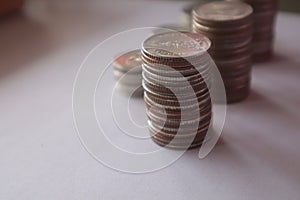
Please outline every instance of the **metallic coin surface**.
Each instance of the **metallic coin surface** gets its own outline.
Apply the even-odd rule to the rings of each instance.
[[[139,49],[135,50],[134,50],[121,55],[116,58],[115,58],[113,63],[115,68],[121,71],[127,72],[129,71],[132,73],[141,73],[141,66],[143,62],[142,61],[141,54],[141,50]]]
[[[247,4],[240,1],[215,1],[210,3],[206,3],[194,8],[192,19],[192,28],[193,32],[202,34],[208,37],[211,41],[211,48],[207,51],[212,57],[220,72],[223,79],[224,84],[227,96],[227,102],[230,103],[245,99],[244,96],[249,93],[249,89],[241,86],[250,85],[251,79],[252,54],[256,44],[252,41],[255,30],[253,30],[253,10],[250,5]],[[244,94],[237,98],[235,92],[237,91]],[[260,29],[262,31],[269,30],[267,25],[264,30]],[[214,83],[213,78],[210,82]],[[261,50],[267,48],[260,48]],[[235,88],[242,88],[238,90]]]
[[[254,43],[253,60],[256,62],[266,61],[266,60],[270,59],[273,51],[274,33],[274,28],[276,21],[276,16],[278,8],[279,0],[226,0],[233,2],[241,1],[245,2],[249,4],[253,7],[254,12],[253,13],[253,19],[254,23],[253,25],[254,29],[253,38]]]
[[[193,33],[185,32],[186,33],[180,32],[166,32],[168,33],[163,33],[152,36],[144,41],[142,45],[142,48],[145,53],[157,57],[167,58],[184,57],[193,57],[202,54],[208,50],[210,46],[210,40],[206,37],[202,35]]]
[[[170,148],[184,148],[185,145],[190,148],[201,145],[209,128],[212,115],[212,107],[209,92],[211,75],[210,68],[213,63],[207,52],[211,44],[210,40],[203,35],[194,33],[167,32],[157,34],[145,40],[142,45],[142,57],[143,63],[142,67],[143,71],[142,75],[143,79],[142,83],[144,90],[144,100],[146,105],[149,128],[149,132],[153,141],[160,145]]]
[[[199,20],[203,21],[222,22],[229,22],[233,21],[242,20],[251,15],[253,11],[252,7],[247,4],[240,2],[234,2],[218,1],[217,1],[205,4],[198,7],[193,10],[193,15]]]

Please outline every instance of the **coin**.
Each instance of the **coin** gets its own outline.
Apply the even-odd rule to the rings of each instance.
[[[142,64],[143,62],[141,56],[141,50],[137,49],[129,52],[124,53],[120,55],[115,58],[113,63],[114,69],[113,73],[117,83],[116,87],[119,92],[120,90],[123,94],[130,95],[131,95],[133,90],[134,91],[137,87],[138,88],[136,93],[140,93],[141,92],[142,84]]]
[[[145,54],[167,59],[171,59],[178,58],[176,59],[187,58],[192,58],[200,55],[204,53],[209,49],[210,45],[210,41],[208,38],[198,34],[186,32],[182,33],[183,32],[168,32],[154,35],[144,41],[142,45],[142,49]]]
[[[141,73],[142,69],[141,70],[142,60],[141,55],[141,51],[142,50],[139,49],[128,52],[127,52],[115,58],[113,63],[115,68],[121,71],[126,72],[130,71],[130,73]]]
[[[164,65],[155,65],[157,66],[149,65],[144,63],[142,66],[144,71],[146,71],[150,73],[152,73],[159,77],[171,77],[175,78],[180,77],[187,77],[198,73],[202,74],[203,77],[205,77],[205,75],[210,73],[210,70],[212,63],[207,63],[206,65],[208,66],[202,65],[204,66],[192,66],[189,68],[181,69],[183,68],[178,68],[174,69]]]
[[[163,147],[179,150],[183,150],[187,148],[188,146],[188,149],[192,149],[200,147],[204,141],[198,142],[193,142],[190,146],[190,143],[179,145],[173,145],[173,144],[169,142],[171,141],[164,142],[163,140],[163,142],[154,138],[155,137],[151,137],[152,140],[157,144]]]
[[[199,73],[200,72],[195,72],[195,74],[187,75],[183,75],[175,77],[176,76],[165,76],[160,74],[156,74],[146,68],[143,68],[143,71],[142,76],[149,82],[157,84],[163,84],[166,86],[179,86],[179,87],[192,85],[193,86],[197,85],[201,85],[205,84],[209,82],[210,74],[210,69],[207,69],[206,71]]]
[[[144,62],[144,64],[151,65],[159,65],[156,67],[166,66],[166,65],[176,70],[184,69],[182,70],[193,68],[206,64],[210,58],[207,54],[207,52],[205,52],[200,58],[198,57],[185,58],[183,57],[171,59],[169,58],[157,58],[154,56],[149,55],[146,53],[142,53],[142,58]]]
[[[137,85],[141,86],[142,78],[142,74],[133,73],[135,74],[129,73],[125,73],[118,70],[115,70],[114,73],[114,75],[119,84],[122,84],[130,86],[130,85],[135,86]]]
[[[150,123],[149,128],[152,134],[151,136],[153,136],[162,140],[169,141],[174,140],[171,142],[184,143],[187,141],[185,140],[195,141],[203,140],[205,137],[206,133],[208,129],[208,126],[202,128],[197,131],[196,129],[191,131],[190,133],[186,132],[182,133],[184,132],[180,131],[184,129],[175,129],[174,128],[175,132],[165,132],[165,130],[159,129],[158,129],[151,124]]]
[[[202,6],[196,7],[193,11],[193,18],[201,24],[211,25],[213,26],[217,24],[220,25],[237,24],[241,23],[243,24],[251,19],[250,17],[253,11],[253,9],[248,5],[243,3],[237,2],[232,2],[220,1],[218,2],[213,2],[201,5]]]
[[[175,145],[170,142],[172,141],[163,141],[159,140],[154,137],[151,137],[152,140],[157,144],[163,147],[168,148],[174,149],[177,150],[181,150],[181,149],[183,150],[187,148],[187,146],[189,150],[190,149],[196,148],[201,146],[204,141],[205,140],[198,142],[192,142],[192,144],[189,143],[191,142],[184,144],[180,144],[182,145],[175,144]]]
[[[182,128],[189,129],[190,124],[198,124],[199,126],[200,127],[204,125],[208,125],[208,124],[210,121],[212,115],[211,114],[211,107],[207,107],[206,110],[207,111],[200,111],[206,113],[202,113],[200,117],[191,115],[181,115],[177,117],[179,118],[172,118],[168,115],[165,117],[154,114],[156,113],[151,112],[147,112],[147,115],[150,120],[154,123],[162,127],[173,128],[179,128],[179,126],[182,126]],[[199,118],[194,118],[197,117]]]
[[[211,106],[211,102],[210,100],[202,101],[203,102],[199,103],[199,107],[196,107],[192,109],[186,110],[181,110],[179,106],[174,106],[173,109],[170,109],[169,106],[161,105],[153,103],[146,99],[144,99],[148,110],[155,115],[163,118],[167,116],[168,118],[173,119],[189,119],[193,118],[194,119],[198,117],[199,116],[199,112],[204,112],[201,110],[203,110],[210,107]]]

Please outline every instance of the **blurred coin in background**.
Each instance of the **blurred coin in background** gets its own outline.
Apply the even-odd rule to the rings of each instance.
[[[113,66],[114,64],[114,76],[117,82],[116,89],[122,92],[123,94],[130,95],[135,91],[135,93],[137,93],[141,95],[143,94],[142,83],[142,66],[141,51],[138,49],[123,54],[114,59]]]

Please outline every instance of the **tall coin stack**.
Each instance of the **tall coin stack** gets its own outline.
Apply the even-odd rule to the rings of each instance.
[[[212,45],[208,52],[212,57],[216,64],[220,72],[223,79],[227,97],[227,102],[230,103],[238,102],[244,100],[249,94],[250,90],[252,61],[251,56],[251,44],[253,27],[252,20],[252,15],[253,9],[248,4],[241,2],[237,2],[215,1],[217,2],[206,3],[194,8],[193,13],[192,26],[193,32],[199,33],[205,35],[212,41]]]
[[[278,0],[240,0],[249,4],[253,7],[254,12],[253,14],[254,22],[253,45],[253,58],[255,62],[265,61],[269,59],[272,55],[273,51],[274,31],[274,27],[276,19],[276,16],[278,8]],[[229,0],[232,1],[239,1],[237,0]]]
[[[208,38],[199,34],[184,32],[166,32],[154,35],[145,40],[142,45],[143,75],[144,100],[147,107],[147,111],[149,130],[152,140],[159,145],[170,148],[179,149],[194,148],[200,146],[203,142],[210,124],[212,113],[212,107],[209,92],[210,70],[211,59],[206,51],[210,46],[210,42]]]
[[[142,84],[142,61],[140,49],[136,50],[134,50],[123,54],[114,59],[113,66],[114,64],[114,72],[113,72],[116,80],[118,81],[116,87],[117,89],[127,95],[131,95],[133,91],[138,95],[143,93]]]

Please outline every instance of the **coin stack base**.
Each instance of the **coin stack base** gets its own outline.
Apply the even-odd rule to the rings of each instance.
[[[208,37],[212,42],[212,47],[208,50],[218,68],[223,79],[227,97],[227,103],[235,103],[243,100],[247,98],[250,90],[252,61],[251,48],[252,33],[253,29],[252,24],[252,7],[242,2],[235,2],[217,1],[215,2],[207,3],[194,8],[193,12],[192,27],[194,32],[202,34]]]
[[[143,67],[143,77],[144,99],[147,107],[147,111],[149,130],[152,140],[159,145],[173,149],[186,149],[195,148],[201,146],[206,137],[206,134],[209,128],[212,115],[212,107],[209,92],[209,82],[210,78],[209,65],[210,60],[209,56],[206,52],[210,45],[210,41],[205,37],[201,35],[192,33],[167,32],[154,35],[144,41],[142,49]]]

